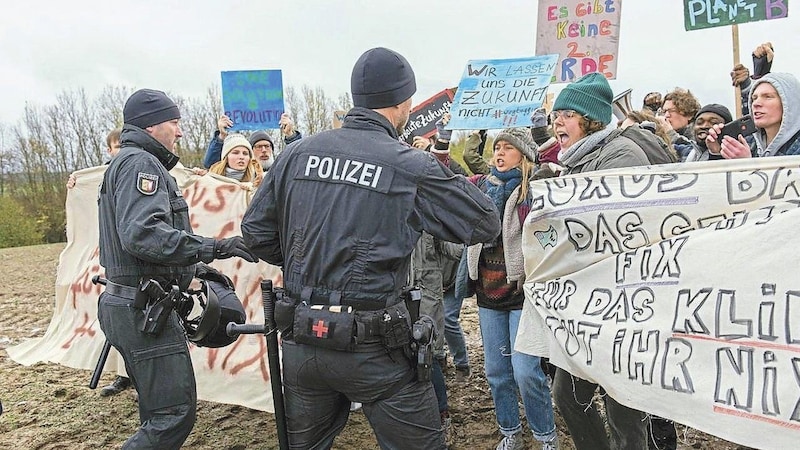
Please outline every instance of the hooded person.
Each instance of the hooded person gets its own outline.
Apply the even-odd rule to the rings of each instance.
[[[748,103],[753,119],[758,130],[754,135],[757,147],[757,153],[759,157],[769,156],[800,155],[800,82],[794,75],[787,73],[768,73],[754,82],[751,89],[752,94]],[[777,92],[777,99],[773,96]]]
[[[213,173],[234,179],[240,182],[251,182],[256,186],[259,184],[263,176],[262,170],[260,164],[252,156],[252,148],[249,140],[242,135],[237,133],[232,133],[225,138],[221,154],[221,160],[210,167],[209,171]]]
[[[597,73],[590,73],[567,85],[555,100],[551,117],[555,136],[563,147],[559,158],[567,174],[583,173],[605,169],[649,165],[649,159],[643,150],[632,139],[620,134],[608,139],[613,130],[605,128],[611,122],[613,93],[604,75]],[[624,406],[607,394],[603,396],[606,407],[606,417],[613,432],[610,440],[605,431],[605,427],[593,401],[594,396],[600,386],[590,381],[582,379],[561,368],[557,368],[552,387],[555,403],[566,423],[577,449],[612,448],[647,448],[647,422],[645,413]]]
[[[707,145],[711,152],[718,153],[725,158],[745,158],[753,156],[763,157],[772,156],[800,155],[800,113],[797,108],[800,104],[800,82],[794,75],[787,73],[769,73],[753,82],[748,103],[751,116],[757,130],[752,136],[755,142],[755,152],[752,151],[744,136],[740,135],[735,138],[726,135],[719,143],[718,139],[723,125],[716,125],[708,131]]]

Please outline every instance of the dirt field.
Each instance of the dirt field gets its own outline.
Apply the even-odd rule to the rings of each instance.
[[[0,419],[0,449],[85,449],[118,448],[139,424],[135,396],[131,390],[117,396],[102,399],[98,392],[87,388],[91,372],[52,364],[39,364],[26,368],[10,360],[5,349],[27,339],[44,335],[53,313],[55,276],[58,257],[64,244],[0,249],[0,272],[4,277],[0,290],[0,396],[4,409]],[[482,373],[482,357],[475,299],[465,301],[462,322],[467,336],[473,373],[468,383],[456,385],[452,369],[447,374],[449,401],[455,436],[451,449],[493,449],[500,437],[496,426],[490,392]],[[184,447],[188,449],[277,449],[273,415],[236,406],[201,401],[198,410],[198,420]],[[363,414],[356,411],[334,445],[334,449],[378,449],[377,443]],[[712,449],[716,450],[745,448],[679,425],[679,448]],[[563,449],[573,448],[562,421],[556,418]],[[529,448],[536,448],[530,433],[526,431]],[[106,375],[100,382],[101,386],[108,384],[112,376]]]

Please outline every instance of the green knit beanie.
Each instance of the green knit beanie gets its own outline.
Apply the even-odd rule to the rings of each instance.
[[[553,106],[552,111],[573,110],[593,121],[597,121],[606,125],[611,123],[613,95],[612,90],[604,75],[594,72],[586,75],[565,87],[559,94]]]

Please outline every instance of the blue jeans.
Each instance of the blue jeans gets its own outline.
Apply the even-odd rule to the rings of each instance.
[[[443,300],[444,304],[444,313],[445,319],[444,336],[453,359],[453,363],[456,368],[465,368],[469,366],[469,361],[463,331],[460,325],[459,319],[463,301],[463,298],[457,298],[455,294],[455,287],[444,292]]]
[[[539,357],[513,351],[514,344],[522,310],[502,311],[479,307],[479,318],[485,357],[485,367],[486,377],[491,389],[498,424],[503,435],[508,436],[518,431],[521,427],[518,403],[518,392],[522,399],[528,424],[537,440],[548,441],[556,436],[553,408],[546,376],[541,368]]]

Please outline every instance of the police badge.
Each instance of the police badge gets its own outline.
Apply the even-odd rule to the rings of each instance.
[[[137,189],[143,194],[147,195],[151,195],[155,193],[157,189],[159,176],[140,172],[139,171],[137,179]]]

